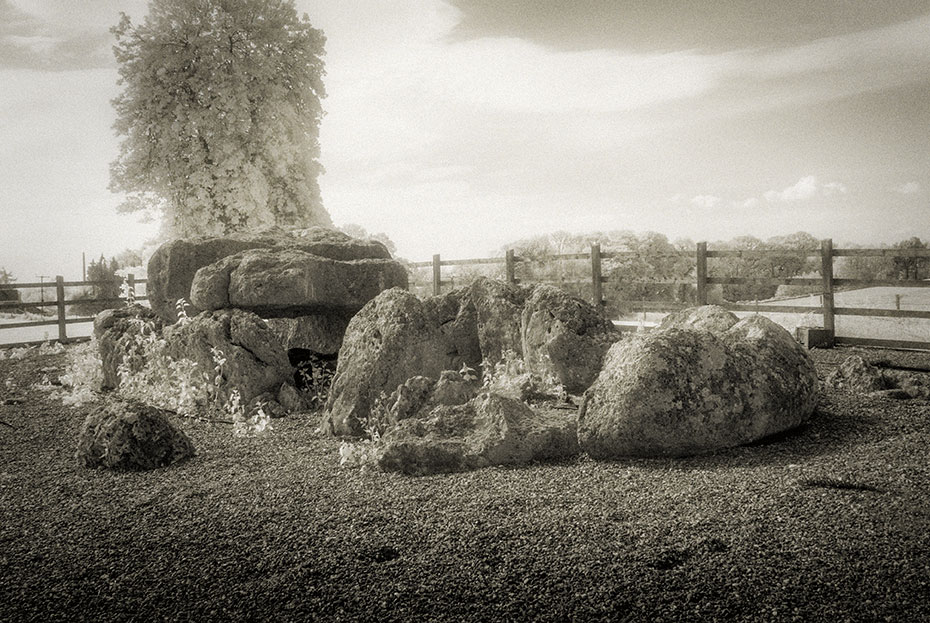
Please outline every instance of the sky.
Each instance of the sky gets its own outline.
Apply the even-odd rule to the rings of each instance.
[[[324,116],[321,128],[322,200],[336,225],[359,224],[372,233],[386,232],[407,259],[488,257],[516,239],[557,231],[659,231],[670,238],[715,241],[746,234],[764,238],[803,230],[838,243],[877,244],[930,233],[930,0],[723,1],[714,3],[529,0],[296,0],[296,7],[327,35]],[[157,234],[157,225],[114,211],[121,198],[108,190],[109,168],[119,149],[110,102],[119,92],[110,30],[123,11],[138,23],[148,11],[143,0],[0,0],[0,265],[23,282],[54,274],[80,278],[82,251],[92,258],[142,246]]]

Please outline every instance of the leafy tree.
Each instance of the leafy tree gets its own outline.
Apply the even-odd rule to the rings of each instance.
[[[392,256],[395,255],[397,249],[395,244],[386,233],[369,234],[365,228],[357,224],[351,223],[338,227],[338,230],[350,236],[361,239],[369,239],[381,242]]]
[[[693,257],[669,242],[666,236],[653,232],[647,232],[638,235],[628,232],[612,232],[602,244],[602,251],[619,252],[617,256],[606,261],[601,271],[609,277],[605,287],[605,296],[608,302],[607,309],[609,313],[622,315],[634,308],[636,302],[674,302],[693,301],[695,287],[682,282],[693,279]]]
[[[123,91],[113,102],[117,115],[115,130],[123,137],[118,157],[111,166],[111,191],[127,193],[120,211],[160,211],[167,235],[220,234],[277,225],[288,227],[332,224],[322,205],[317,178],[322,170],[319,160],[319,124],[322,116],[324,35],[311,26],[306,16],[298,18],[292,0],[151,0],[145,21],[135,26],[124,13],[112,31],[116,38],[115,52]]]
[[[927,266],[930,265],[930,258],[925,257],[903,256],[898,256],[893,258],[893,266],[896,278],[907,280],[918,280],[922,279],[921,275],[925,275]],[[918,237],[913,237],[899,242],[892,246],[897,249],[926,249],[928,245]]]
[[[807,257],[807,252],[820,248],[820,241],[804,231],[786,236],[772,237],[765,241],[752,236],[740,236],[725,242],[719,242],[712,245],[717,249],[748,251],[778,251],[778,253],[767,253],[763,255],[751,253],[738,257],[713,258],[709,265],[709,272],[714,276],[725,276],[741,278],[759,278],[786,279],[817,271],[820,261],[815,257]],[[741,284],[725,284],[722,288],[722,297],[729,301],[754,300],[763,300],[771,298],[779,291],[779,286],[748,282]],[[794,294],[801,294],[811,290],[802,286],[791,291]],[[782,291],[788,291],[787,287],[782,287]]]
[[[0,288],[0,302],[17,301],[21,300],[19,291],[14,289]],[[0,267],[0,285],[5,285],[14,283],[16,279],[13,275],[4,268]],[[10,311],[9,309],[2,311]]]
[[[603,289],[609,315],[620,315],[627,313],[639,301],[672,301],[693,300],[694,287],[679,283],[667,283],[686,280],[693,271],[693,257],[669,242],[664,235],[653,232],[638,234],[620,230],[582,234],[572,234],[562,231],[521,240],[506,246],[504,250],[512,248],[521,261],[518,265],[517,277],[527,283],[543,281],[552,283],[585,300],[591,300],[591,266],[588,260],[558,259],[559,255],[589,252],[592,244],[599,243],[603,253],[621,252],[619,256],[603,259],[601,274],[609,278]],[[694,245],[689,241],[678,241],[690,247],[684,251],[691,251]]]
[[[90,292],[86,290],[80,295],[75,297],[75,301],[82,301],[73,306],[73,311],[79,315],[94,315],[106,309],[117,308],[121,306],[121,302],[98,302],[97,299],[118,299],[121,295],[122,277],[118,275],[117,271],[120,267],[116,259],[111,257],[109,264],[102,254],[97,261],[91,261],[87,268],[87,281],[95,282]]]
[[[835,276],[841,278],[863,280],[879,280],[896,278],[893,258],[878,256],[848,256],[840,258],[835,268]],[[849,248],[863,248],[863,246],[850,243],[842,245]],[[876,248],[887,248],[888,244],[881,244]],[[874,244],[869,247],[874,249]]]
[[[143,249],[131,249],[127,248],[122,251],[114,258],[121,269],[122,268],[139,266],[143,266]]]

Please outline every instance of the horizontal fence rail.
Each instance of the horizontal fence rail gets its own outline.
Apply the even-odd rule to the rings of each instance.
[[[725,303],[723,307],[736,312],[811,314],[822,315],[824,328],[829,334],[828,344],[879,346],[930,349],[930,333],[927,341],[891,340],[872,338],[841,337],[835,335],[835,317],[840,316],[913,319],[930,319],[930,311],[900,309],[900,295],[896,297],[897,309],[889,309],[835,306],[834,298],[835,291],[871,287],[930,287],[930,280],[856,279],[834,277],[834,264],[837,257],[930,258],[930,249],[914,248],[834,249],[830,238],[822,241],[819,249],[730,249],[708,250],[706,241],[697,243],[694,250],[674,253],[646,254],[633,251],[602,251],[599,244],[592,245],[589,252],[522,258],[509,249],[504,257],[494,258],[444,260],[437,254],[429,261],[411,263],[412,268],[432,268],[432,294],[439,295],[443,286],[454,285],[455,279],[443,279],[442,268],[446,266],[471,266],[505,264],[505,281],[518,284],[516,267],[520,264],[534,264],[561,261],[585,261],[590,263],[589,278],[541,279],[533,282],[557,285],[589,285],[590,301],[604,310],[603,285],[611,280],[602,274],[602,260],[643,257],[688,259],[693,261],[693,280],[622,280],[624,285],[675,286],[693,286],[695,302],[641,301],[634,304],[638,311],[669,312],[708,303],[708,286],[740,285],[781,286],[797,286],[817,289],[812,295],[820,297],[820,305],[813,306],[769,304]],[[819,258],[821,277],[766,277],[712,276],[708,274],[708,258],[728,258],[749,259],[778,257]]]
[[[605,309],[604,285],[611,281],[603,272],[603,261],[639,257],[685,259],[691,261],[693,280],[621,280],[622,285],[662,287],[693,287],[694,302],[642,300],[634,303],[635,310],[647,312],[669,312],[708,302],[708,287],[730,285],[795,286],[816,289],[811,295],[820,297],[819,305],[812,306],[748,303],[724,303],[724,307],[735,312],[813,314],[822,315],[824,328],[829,334],[828,344],[841,344],[930,349],[930,334],[927,341],[842,337],[835,335],[835,316],[890,318],[930,320],[930,310],[900,309],[900,294],[896,298],[896,309],[835,306],[834,299],[835,291],[869,287],[930,287],[930,280],[854,279],[834,277],[834,260],[839,257],[930,258],[930,248],[834,249],[830,238],[822,241],[819,249],[731,249],[709,250],[705,241],[697,243],[693,251],[651,254],[632,251],[602,251],[599,244],[593,244],[587,253],[571,253],[540,257],[519,257],[514,250],[508,250],[503,257],[447,260],[435,254],[431,260],[411,263],[410,268],[431,268],[430,289],[434,295],[440,294],[444,286],[455,285],[455,279],[444,279],[442,267],[457,267],[503,265],[505,281],[518,284],[517,267],[522,264],[537,264],[558,261],[589,263],[588,278],[580,279],[576,276],[559,279],[541,279],[536,282],[564,286],[585,286],[589,288],[591,301],[601,310]],[[111,282],[95,281],[66,281],[59,275],[54,282],[1,284],[0,291],[32,289],[55,290],[55,300],[32,302],[0,301],[0,310],[57,307],[57,313],[54,319],[0,324],[0,346],[29,345],[43,342],[39,341],[3,344],[2,330],[44,326],[58,326],[58,341],[67,342],[88,338],[68,338],[67,325],[91,322],[94,316],[66,317],[66,307],[78,304],[116,304],[124,300],[116,298],[66,299],[65,288],[101,286]],[[708,258],[729,258],[746,259],[779,257],[819,258],[821,278],[799,277],[767,277],[713,276],[709,274]],[[127,285],[134,294],[136,285],[147,283],[129,274]],[[136,301],[147,300],[146,296],[135,296]]]
[[[13,300],[0,302],[0,313],[10,309],[28,310],[33,308],[56,307],[57,311],[55,317],[46,320],[0,323],[0,347],[17,347],[38,345],[47,341],[54,341],[65,343],[84,341],[89,337],[69,337],[67,333],[67,325],[83,324],[94,321],[94,316],[67,317],[68,306],[102,304],[113,305],[126,303],[124,298],[105,297],[83,298],[67,298],[65,288],[113,286],[113,281],[65,281],[62,276],[56,276],[55,281],[0,284],[0,292],[36,289],[55,291],[55,300],[41,300],[36,302]],[[59,329],[57,339],[7,342],[3,339],[3,332],[8,330],[37,327],[55,326]],[[146,279],[135,279],[135,275],[129,274],[125,282],[126,286],[134,301],[146,301],[148,296],[136,296],[136,286],[148,284]]]

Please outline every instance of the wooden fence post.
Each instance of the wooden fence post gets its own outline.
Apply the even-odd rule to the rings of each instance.
[[[707,242],[698,242],[696,246],[696,296],[698,305],[707,305]]]
[[[599,242],[591,245],[592,286],[592,303],[599,312],[603,310],[602,281],[601,258]]]
[[[438,254],[434,254],[432,259],[433,279],[433,295],[439,295],[441,291],[441,270],[440,255]]]
[[[515,258],[513,249],[507,249],[505,257],[505,274],[507,283],[514,284],[517,282],[515,275]]]
[[[65,304],[64,281],[62,275],[57,275],[56,280],[57,310],[58,312],[58,332],[59,334],[58,341],[62,343],[67,343],[68,340],[66,332],[65,313]]]
[[[822,309],[824,328],[827,332],[828,347],[832,347],[834,341],[835,331],[833,283],[833,248],[832,239],[824,239],[821,243],[821,252],[822,296]]]

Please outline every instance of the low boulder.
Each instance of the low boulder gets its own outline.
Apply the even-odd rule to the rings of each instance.
[[[782,327],[761,316],[753,316],[727,326],[730,320],[715,310],[695,310],[681,316],[674,326],[634,335],[610,348],[599,376],[585,394],[579,413],[578,435],[581,448],[594,458],[685,456],[706,453],[743,444],[796,427],[810,418],[816,405],[818,383],[815,367],[807,352]],[[699,327],[688,326],[688,317]]]
[[[868,363],[861,356],[851,356],[846,359],[836,368],[827,374],[824,380],[825,386],[836,389],[840,389],[854,393],[866,394],[871,392],[884,390],[889,388],[881,369]]]
[[[144,338],[161,331],[163,324],[160,318],[151,310],[138,304],[134,304],[127,307],[105,310],[96,315],[94,319],[93,331],[102,365],[102,378],[101,389],[113,389],[119,386],[119,367],[125,362],[131,372],[137,372],[144,367]]]
[[[119,470],[148,470],[166,466],[194,455],[196,451],[190,438],[173,423],[166,411],[136,402],[116,400],[101,405],[87,417],[80,432],[76,457],[83,466],[91,468],[100,467]]]
[[[388,397],[379,399],[375,409],[377,421],[372,421],[369,416],[369,427],[381,432],[389,430],[401,420],[420,417],[426,412],[437,406],[455,406],[464,404],[476,397],[481,387],[477,379],[467,379],[457,372],[448,370],[441,372],[439,380],[423,376],[414,376],[403,383]]]
[[[221,380],[216,400],[224,401],[234,389],[238,391],[243,405],[264,394],[278,395],[282,384],[293,384],[293,369],[275,333],[269,329],[260,317],[245,311],[232,309],[213,312],[204,312],[188,321],[166,327],[163,332],[168,355],[175,359],[187,359],[196,363],[197,368],[212,379],[216,373],[215,369],[221,359],[220,372]]]
[[[860,356],[854,355],[847,358],[837,367],[829,372],[824,379],[824,386],[831,388],[858,394],[871,395],[882,395],[896,399],[930,398],[930,377],[925,373],[917,373],[909,371],[885,368],[868,363]]]
[[[468,470],[495,465],[516,464],[567,457],[578,453],[575,418],[562,411],[541,406],[531,408],[523,402],[493,394],[482,394],[464,404],[452,406],[443,405],[435,406],[424,416],[401,420],[378,441],[377,462],[380,469],[411,475],[421,475]]]

